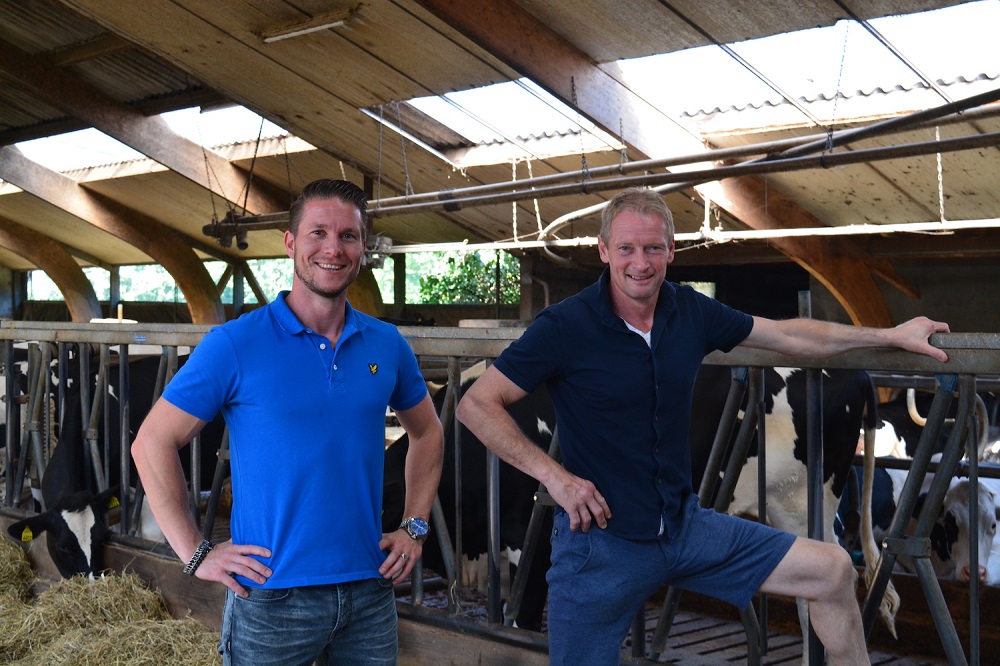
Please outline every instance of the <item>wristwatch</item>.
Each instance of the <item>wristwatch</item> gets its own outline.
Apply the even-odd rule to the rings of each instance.
[[[402,521],[400,528],[404,528],[409,536],[415,540],[421,540],[427,537],[429,530],[429,526],[426,520],[420,517],[408,517]]]

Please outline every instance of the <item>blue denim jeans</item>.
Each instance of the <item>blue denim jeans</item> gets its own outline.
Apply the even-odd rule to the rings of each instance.
[[[397,619],[394,594],[391,581],[380,579],[369,579],[345,583],[274,590],[248,588],[249,598],[240,598],[228,590],[223,617],[220,648],[225,666],[297,666],[337,664],[342,665],[395,665],[398,657]]]
[[[791,547],[795,537],[758,523],[700,508],[693,494],[687,501],[681,531],[676,535],[641,541],[622,539],[594,526],[589,532],[570,531],[568,517],[564,511],[556,509],[552,535],[552,565],[547,575],[549,585],[548,618],[550,664],[571,666],[619,664],[622,643],[637,612],[655,591],[667,584],[720,598],[741,608],[745,606]]]

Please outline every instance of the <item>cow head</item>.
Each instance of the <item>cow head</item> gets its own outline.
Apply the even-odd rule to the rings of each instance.
[[[987,578],[987,566],[997,527],[997,509],[994,495],[984,484],[979,484],[978,505],[975,511],[970,512],[969,480],[962,480],[952,486],[944,498],[941,515],[932,530],[931,537],[933,563],[938,574],[955,578],[967,583],[971,575],[970,563],[969,534],[970,529],[977,529],[978,543],[978,574],[980,581],[985,583]]]
[[[67,578],[77,575],[84,575],[91,579],[103,570],[103,544],[107,531],[106,515],[110,503],[115,504],[116,488],[111,488],[96,495],[84,491],[63,498],[50,510],[14,523],[8,527],[8,533],[15,539],[22,541],[31,541],[43,532],[48,532],[47,544],[50,557],[62,576]]]

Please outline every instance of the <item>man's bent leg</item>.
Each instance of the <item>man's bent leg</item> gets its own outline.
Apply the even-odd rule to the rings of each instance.
[[[856,596],[856,575],[849,555],[841,546],[799,537],[785,556],[761,587],[760,592],[804,598],[808,601],[812,625],[827,651],[832,664],[869,664],[859,605]]]
[[[663,583],[663,558],[657,543],[630,542],[610,535],[595,526],[587,533],[570,531],[568,515],[561,511],[556,512],[552,537],[552,566],[547,575],[549,586],[548,621],[550,664],[577,666],[581,664],[610,665],[619,663],[622,642],[636,612],[650,595]]]

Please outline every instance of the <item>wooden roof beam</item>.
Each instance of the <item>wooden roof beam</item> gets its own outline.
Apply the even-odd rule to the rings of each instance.
[[[186,241],[170,227],[143,213],[129,208],[104,196],[86,189],[71,178],[46,168],[30,160],[13,146],[0,147],[0,178],[45,201],[135,246],[165,268],[175,280],[187,301],[193,323],[206,324],[217,324],[225,321],[224,310],[213,281],[206,268]],[[68,301],[72,295],[64,293]]]
[[[220,155],[175,133],[161,117],[148,117],[90,87],[64,69],[47,64],[37,56],[25,52],[6,42],[0,41],[0,70],[7,77],[29,88],[48,103],[70,115],[78,118],[225,199],[241,207],[245,197],[247,210],[258,214],[286,210],[289,203],[287,193],[263,184],[259,179],[253,182],[248,197],[245,192],[249,176]]]
[[[705,145],[628,87],[614,64],[599,64],[519,6],[499,0],[480,0],[472,13],[463,0],[416,0],[419,4],[512,68],[522,73],[614,135],[625,134],[621,139],[646,158],[703,150]],[[813,242],[774,242],[775,246],[806,268],[832,291],[857,324],[888,325],[892,323],[887,304],[871,274],[870,265],[877,263],[858,249],[858,254],[842,254],[835,250],[844,243],[831,244],[826,240]],[[746,195],[763,193],[763,180],[754,177],[738,179],[743,182],[737,187],[726,181],[693,188],[707,195],[742,223],[752,228],[792,228],[789,218],[774,215],[774,203],[779,195],[773,187],[768,189],[768,208],[760,204],[764,199],[748,200]],[[916,293],[886,260],[879,264],[879,272],[893,284],[906,286],[908,294]],[[784,196],[782,210],[794,212],[793,218],[802,219],[809,214]],[[858,277],[859,270],[868,278]],[[747,181],[758,181],[752,187]],[[822,224],[813,217],[813,224]]]
[[[47,274],[61,291],[73,322],[86,323],[92,319],[102,317],[100,303],[92,285],[81,268],[66,249],[47,236],[4,217],[0,217],[0,245],[29,261]]]

